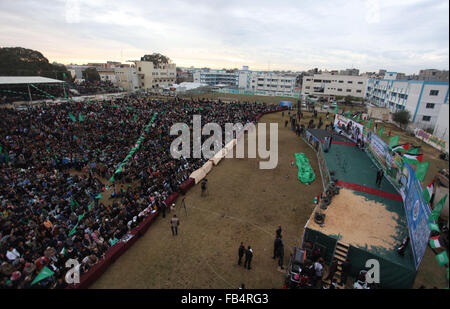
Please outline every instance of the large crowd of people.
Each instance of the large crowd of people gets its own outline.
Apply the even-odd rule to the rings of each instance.
[[[65,264],[68,259],[78,259],[82,274],[103,259],[108,248],[127,236],[129,232],[150,213],[165,207],[164,200],[171,194],[178,191],[179,185],[187,179],[191,173],[205,163],[206,159],[183,158],[174,160],[170,153],[170,144],[176,136],[169,135],[171,125],[175,123],[186,123],[192,128],[193,114],[202,115],[202,123],[213,122],[220,124],[223,129],[225,122],[244,124],[255,120],[257,115],[266,111],[275,110],[277,106],[253,103],[226,103],[200,99],[190,100],[175,98],[168,102],[159,101],[142,95],[136,95],[110,101],[104,101],[42,105],[22,111],[0,108],[0,288],[66,288],[64,277],[66,271]],[[117,174],[118,168],[152,119],[156,115],[140,147]],[[36,283],[32,282],[45,266],[55,273]],[[101,195],[108,187],[113,193],[107,198]]]

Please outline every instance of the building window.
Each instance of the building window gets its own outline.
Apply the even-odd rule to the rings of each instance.
[[[363,84],[363,82],[358,82],[358,84]]]
[[[338,88],[337,91],[342,92],[342,89],[340,88]]]
[[[439,94],[439,90],[430,90],[430,96],[437,96]]]
[[[430,109],[434,109],[435,104],[433,103],[427,103],[426,106],[426,108]]]
[[[359,90],[356,90],[357,93],[361,93],[363,91]]]
[[[344,81],[343,80],[339,80],[339,83],[344,83]]]
[[[346,92],[351,92],[351,89],[347,89]]]
[[[348,84],[352,84],[353,82],[352,81],[348,81]]]
[[[423,116],[422,120],[424,121],[428,121],[427,122],[431,120],[431,116]]]

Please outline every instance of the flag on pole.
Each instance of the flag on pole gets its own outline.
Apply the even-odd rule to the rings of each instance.
[[[334,112],[336,115],[338,112],[338,106],[336,105]]]
[[[79,115],[78,119],[81,123],[82,122],[84,121],[84,117],[80,112]]]
[[[403,161],[409,164],[415,164],[422,163],[423,159],[423,154],[417,155],[404,154],[402,157]]]
[[[439,233],[440,233],[440,231],[439,227],[436,223],[432,222],[429,222],[429,227],[431,231],[435,231]]]
[[[46,266],[45,265],[39,274],[38,274],[32,282],[31,285],[33,285],[38,282],[44,279],[53,275],[55,273]]]
[[[423,195],[426,202],[427,203],[429,203],[432,197],[434,188],[433,184],[433,180],[426,188],[427,189],[423,191]]]
[[[440,236],[441,235],[436,235],[438,236],[431,237],[429,241],[430,247],[434,249],[441,247],[439,240]]]
[[[366,127],[368,129],[370,129],[371,125],[372,119],[370,119],[367,124]]]
[[[434,207],[434,208],[429,217],[429,221],[437,221],[443,208],[448,194],[446,194]]]
[[[315,204],[319,204],[320,202],[320,198],[321,194],[320,194],[316,196],[313,201]]]
[[[96,199],[102,199],[103,198],[100,192],[95,198]]]
[[[398,145],[399,140],[399,136],[394,136],[396,137],[391,137],[391,138],[389,142],[389,146],[392,150],[392,148]]]
[[[410,144],[408,143],[409,144],[404,144],[393,146],[392,149],[393,152],[407,152],[410,148]]]

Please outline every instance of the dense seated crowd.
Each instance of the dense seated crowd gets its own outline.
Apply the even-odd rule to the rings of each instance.
[[[192,124],[193,115],[198,114],[202,115],[202,124],[213,122],[220,124],[223,129],[225,123],[245,123],[255,121],[257,114],[278,108],[272,105],[245,103],[226,103],[203,100],[184,100],[176,98],[170,102],[163,102],[143,96],[130,96],[112,101],[44,105],[23,111],[0,108],[0,288],[64,288],[65,263],[69,258],[77,259],[81,264],[80,271],[84,273],[101,260],[108,248],[125,238],[129,232],[150,213],[159,210],[168,196],[178,190],[178,186],[189,177],[190,173],[202,166],[207,159],[172,158],[169,149],[174,136],[169,135],[171,125],[178,122]],[[158,113],[139,148],[122,168],[121,172],[115,173],[151,120],[155,112]],[[32,282],[45,266],[55,273],[33,285]],[[106,189],[112,191],[111,197],[101,196]]]

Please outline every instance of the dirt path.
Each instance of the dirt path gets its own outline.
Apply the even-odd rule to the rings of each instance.
[[[92,287],[97,288],[202,288],[235,289],[243,283],[249,288],[282,288],[285,275],[278,271],[276,261],[272,259],[275,230],[280,223],[285,244],[285,264],[294,245],[299,242],[303,232],[303,227],[310,215],[313,208],[312,201],[321,189],[321,181],[315,154],[306,144],[284,125],[287,114],[282,120],[281,113],[265,115],[260,122],[279,122],[279,157],[277,169],[261,171],[258,167],[258,159],[225,159],[207,175],[209,196],[200,198],[200,185],[195,186],[186,196],[186,214],[184,209],[180,207],[181,197],[177,202],[177,215],[181,221],[178,237],[172,237],[169,225],[169,219],[173,214],[168,214],[165,219],[160,216],[144,235],[125,253],[118,259]],[[301,184],[297,178],[297,167],[289,164],[294,158],[294,152],[305,152],[317,176],[316,180],[309,186]],[[254,253],[251,271],[237,265],[237,250],[241,241],[252,246]]]

